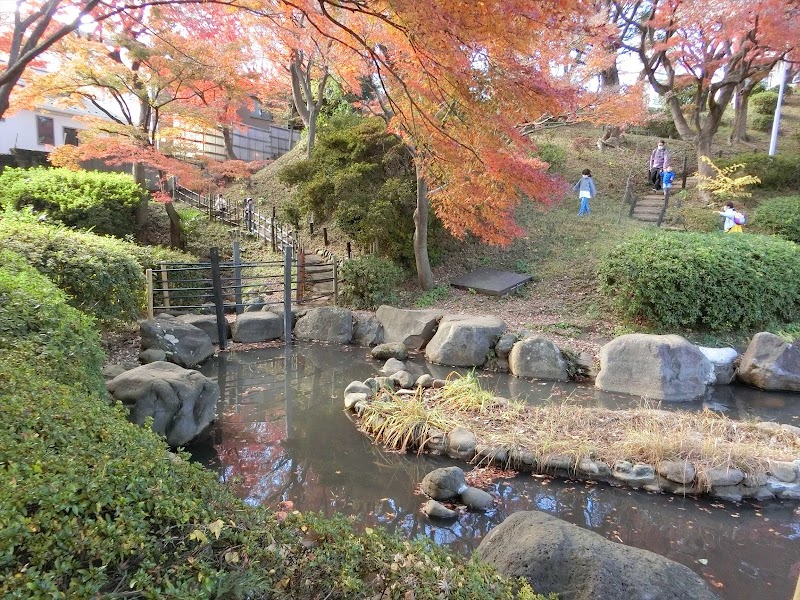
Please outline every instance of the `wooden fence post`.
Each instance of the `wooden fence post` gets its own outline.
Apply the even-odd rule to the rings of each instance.
[[[147,318],[151,321],[154,317],[153,294],[153,273],[151,267],[146,270],[146,278],[147,300]]]
[[[160,278],[162,289],[163,301],[165,307],[170,307],[169,285],[168,276],[164,260],[159,262],[160,268]]]
[[[327,228],[325,227],[323,227],[323,239],[324,245],[326,248],[329,244],[328,239],[328,235]]]
[[[271,223],[271,242],[273,254],[277,251],[276,244],[276,210],[274,205],[272,208],[272,215],[270,223]]]

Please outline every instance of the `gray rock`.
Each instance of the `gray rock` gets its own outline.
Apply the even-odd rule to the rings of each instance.
[[[123,373],[106,384],[109,392],[129,410],[129,421],[141,426],[149,416],[153,418],[152,430],[158,434],[165,436],[168,444],[173,447],[185,445],[205,430],[215,418],[215,407],[221,393],[218,384],[196,371],[187,369],[164,361],[151,363]]]
[[[402,361],[406,360],[408,357],[408,349],[402,342],[395,342],[391,343],[382,343],[372,349],[371,354],[372,357],[377,360],[386,360],[390,358],[395,358]]]
[[[296,324],[298,319],[303,316],[308,312],[308,308],[292,305],[290,306],[291,324],[293,329]],[[284,317],[284,305],[281,303],[277,304],[268,304],[264,306],[262,310],[266,312],[270,312],[279,316],[282,322]]]
[[[141,347],[144,351],[153,347],[164,351],[168,361],[186,368],[191,368],[201,363],[214,354],[214,348],[208,335],[202,330],[192,325],[181,322],[174,318],[159,318],[140,322]]]
[[[757,491],[753,488],[742,485],[732,485],[730,486],[716,486],[712,487],[710,494],[715,497],[734,502],[739,502],[745,498],[750,498],[755,496]]]
[[[579,472],[592,477],[603,478],[609,477],[611,474],[611,469],[607,464],[601,461],[595,461],[588,458],[583,458],[578,463],[578,470]]]
[[[439,519],[452,519],[457,518],[458,514],[456,511],[449,509],[435,500],[430,500],[422,507],[422,512],[429,517]]]
[[[147,364],[155,362],[166,361],[166,354],[163,350],[156,348],[150,348],[141,352],[140,352],[138,357],[141,364]]]
[[[656,480],[655,469],[650,465],[640,463],[632,464],[627,461],[617,461],[612,471],[612,475],[614,478],[624,482],[628,485],[634,487],[639,487],[653,484]]]
[[[391,377],[401,389],[406,390],[411,390],[414,386],[416,380],[412,374],[405,370],[401,370],[394,373]]]
[[[486,361],[489,351],[493,349],[499,338],[505,330],[505,324],[500,318],[489,316],[447,315],[441,319],[437,332],[426,346],[425,354],[428,361],[442,365],[468,367],[483,365]]]
[[[738,373],[739,380],[763,390],[800,392],[800,349],[798,345],[785,342],[778,336],[767,332],[762,332],[755,335],[748,346],[742,358]]]
[[[424,449],[434,454],[441,454],[445,452],[447,448],[447,436],[441,431],[432,427],[429,431],[427,440],[425,440]]]
[[[344,394],[346,395],[350,393],[363,393],[368,395],[368,397],[371,397],[373,393],[373,389],[368,385],[359,381],[353,381],[344,389]]]
[[[394,358],[389,358],[385,363],[381,369],[381,372],[388,376],[390,376],[397,372],[406,370],[406,366],[404,362],[401,361]]]
[[[690,483],[694,480],[696,473],[695,467],[689,462],[685,460],[681,461],[661,461],[658,465],[658,473],[663,477],[673,482],[684,484]]]
[[[615,339],[604,346],[600,352],[601,368],[594,385],[600,390],[637,395],[657,400],[674,401],[688,401],[704,395],[708,386],[716,380],[714,367],[698,348],[678,335],[627,334]]]
[[[193,325],[203,330],[209,337],[213,344],[219,344],[219,338],[216,315],[211,314],[186,314],[176,317],[177,321]],[[231,333],[231,328],[227,320],[224,323],[224,329],[226,337],[230,339]]]
[[[470,461],[474,456],[477,443],[477,439],[474,433],[461,427],[457,427],[448,433],[447,440],[447,454],[454,458]]]
[[[507,359],[517,339],[517,334],[507,333],[501,336],[495,346],[495,353],[498,359]]]
[[[420,375],[415,384],[418,387],[425,388],[431,388],[434,380],[430,374],[425,373],[425,374]]]
[[[461,502],[463,503],[469,508],[477,510],[484,511],[491,509],[494,504],[494,498],[489,493],[474,487],[466,487],[468,488],[461,493]]]
[[[265,299],[261,297],[257,297],[252,299],[245,303],[244,308],[244,313],[257,312],[263,310],[267,303]]]
[[[350,310],[337,307],[320,307],[311,310],[297,321],[294,332],[295,337],[300,340],[311,340],[331,342],[341,344],[349,344],[353,338],[353,316]]]
[[[558,347],[551,341],[539,336],[532,336],[515,343],[509,357],[509,367],[512,374],[518,377],[532,378],[555,381],[568,381],[567,363]]]
[[[731,383],[736,373],[736,369],[734,364],[739,355],[735,349],[731,348],[711,348],[699,346],[697,347],[713,365],[715,373],[715,385],[727,385]]]
[[[718,600],[717,595],[706,585],[702,578],[687,567],[648,551],[611,542],[599,535],[541,512],[516,512],[489,532],[477,548],[477,556],[508,577],[524,577],[539,594],[557,593],[559,597],[581,600]]]
[[[366,403],[369,397],[366,393],[351,392],[345,394],[344,399],[344,404],[346,409],[352,409],[360,402]]]
[[[408,348],[417,350],[423,348],[432,338],[439,321],[443,317],[443,312],[438,310],[415,310],[401,309],[382,304],[378,309],[376,314],[383,326],[385,342],[401,342]]]
[[[356,345],[366,347],[373,346],[377,346],[383,343],[383,326],[377,316],[371,313],[354,313],[355,320],[353,341]]]
[[[427,495],[435,500],[446,500],[457,497],[466,489],[466,485],[465,476],[463,470],[458,467],[449,467],[436,469],[425,475],[421,483],[421,490]]]
[[[744,478],[744,474],[740,469],[720,468],[713,468],[706,471],[706,477],[709,484],[713,487],[725,487],[734,486],[740,483]]]
[[[102,368],[102,373],[105,379],[108,380],[112,379],[120,375],[130,369],[121,364],[115,364],[111,365],[107,365]],[[131,368],[137,368],[135,366]]]
[[[772,475],[780,481],[791,483],[796,481],[798,477],[798,470],[795,462],[781,461],[770,461],[769,470]]]
[[[275,314],[267,311],[254,312],[244,313],[237,316],[232,328],[232,338],[234,342],[245,343],[255,343],[278,339],[283,337],[284,324],[281,318]]]

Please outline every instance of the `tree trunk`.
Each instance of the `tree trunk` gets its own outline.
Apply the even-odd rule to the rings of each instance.
[[[427,246],[428,222],[428,192],[427,183],[419,167],[417,167],[417,202],[414,217],[415,230],[414,235],[414,251],[419,285],[424,291],[434,288],[434,281],[430,265]]]
[[[233,132],[230,127],[226,126],[222,126],[222,135],[223,139],[226,158],[229,160],[238,160],[238,159],[235,153],[233,142]]]
[[[313,106],[309,112],[309,121],[307,124],[307,134],[308,138],[307,145],[307,157],[309,160],[312,156],[312,153],[315,141],[317,119],[319,110]]]
[[[173,202],[165,202],[165,208],[170,220],[170,248],[183,250],[185,246],[180,226],[180,216],[174,207]]]
[[[133,180],[142,188],[142,198],[137,206],[135,216],[137,226],[141,227],[146,223],[148,214],[148,202],[149,196],[147,190],[144,165],[138,162],[133,164],[132,171]]]

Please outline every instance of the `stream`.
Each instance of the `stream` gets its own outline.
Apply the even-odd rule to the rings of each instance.
[[[524,474],[496,480],[486,490],[500,500],[495,508],[486,513],[466,512],[454,523],[434,523],[419,511],[426,498],[415,489],[425,474],[437,467],[457,465],[467,471],[473,467],[448,458],[393,452],[375,444],[357,429],[343,406],[343,390],[352,380],[363,380],[376,374],[381,364],[371,359],[366,348],[305,343],[295,345],[289,353],[282,347],[221,354],[203,365],[202,372],[220,384],[222,395],[210,444],[192,448],[195,458],[216,471],[223,482],[248,503],[275,508],[289,500],[297,510],[357,516],[355,528],[381,526],[409,537],[424,536],[468,556],[489,530],[515,511],[538,509],[591,530],[611,540],[654,552],[684,564],[699,574],[726,600],[791,599],[800,574],[800,504],[782,501],[730,503],[709,499],[656,494],[599,483],[557,480],[547,476]],[[666,409],[701,410],[706,407],[740,420],[759,419],[799,425],[800,394],[766,393],[739,386],[721,386],[707,400],[660,406]],[[601,393],[589,385],[533,382],[498,373],[478,372],[482,387],[502,396],[522,398],[531,403],[572,401],[581,405],[622,409],[641,405],[639,398]],[[453,369],[413,361],[436,377],[446,377]]]

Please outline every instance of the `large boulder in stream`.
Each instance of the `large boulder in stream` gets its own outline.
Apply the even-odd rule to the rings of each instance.
[[[384,342],[388,343],[395,342],[403,343],[407,348],[417,350],[426,346],[433,336],[439,321],[444,313],[438,310],[419,310],[401,309],[382,304],[375,313],[383,326],[384,332]]]
[[[764,390],[800,392],[800,345],[787,343],[778,336],[767,332],[762,332],[755,335],[748,346],[742,358],[738,373],[738,379],[750,385]]]
[[[336,307],[319,307],[308,311],[304,316],[298,319],[294,332],[295,337],[299,340],[319,341],[343,344],[350,344],[353,339],[353,313],[348,309]]]
[[[704,395],[709,385],[716,382],[715,367],[697,347],[678,335],[629,334],[618,337],[602,347],[600,354],[600,371],[595,381],[595,386],[604,391],[625,393],[656,400],[673,401],[689,401]]]
[[[220,396],[220,390],[218,384],[197,371],[185,369],[172,363],[162,361],[151,363],[125,372],[106,383],[107,390],[129,410],[129,421],[142,426],[148,417],[153,417],[152,430],[166,438],[168,444],[174,447],[186,445],[205,430],[215,418],[215,408]]]
[[[440,320],[437,332],[426,346],[426,357],[428,361],[437,364],[461,367],[470,367],[483,365],[486,361],[488,355],[504,332],[506,327],[505,322],[495,316],[476,316],[461,314],[457,315],[447,315]]]
[[[537,592],[543,594],[555,593],[571,600],[719,600],[718,596],[708,587],[701,577],[685,566],[649,551],[612,542],[599,535],[545,513],[533,511],[515,513],[489,532],[477,548],[477,556],[508,577],[525,577]]]
[[[569,381],[567,363],[560,349],[552,341],[540,336],[531,336],[515,343],[510,352],[508,359],[511,373],[518,377],[539,379],[553,381]]]
[[[166,360],[186,368],[192,368],[214,355],[214,349],[211,338],[206,332],[195,326],[172,317],[161,316],[153,319],[140,322],[141,346],[142,350],[153,348],[165,351]]]

